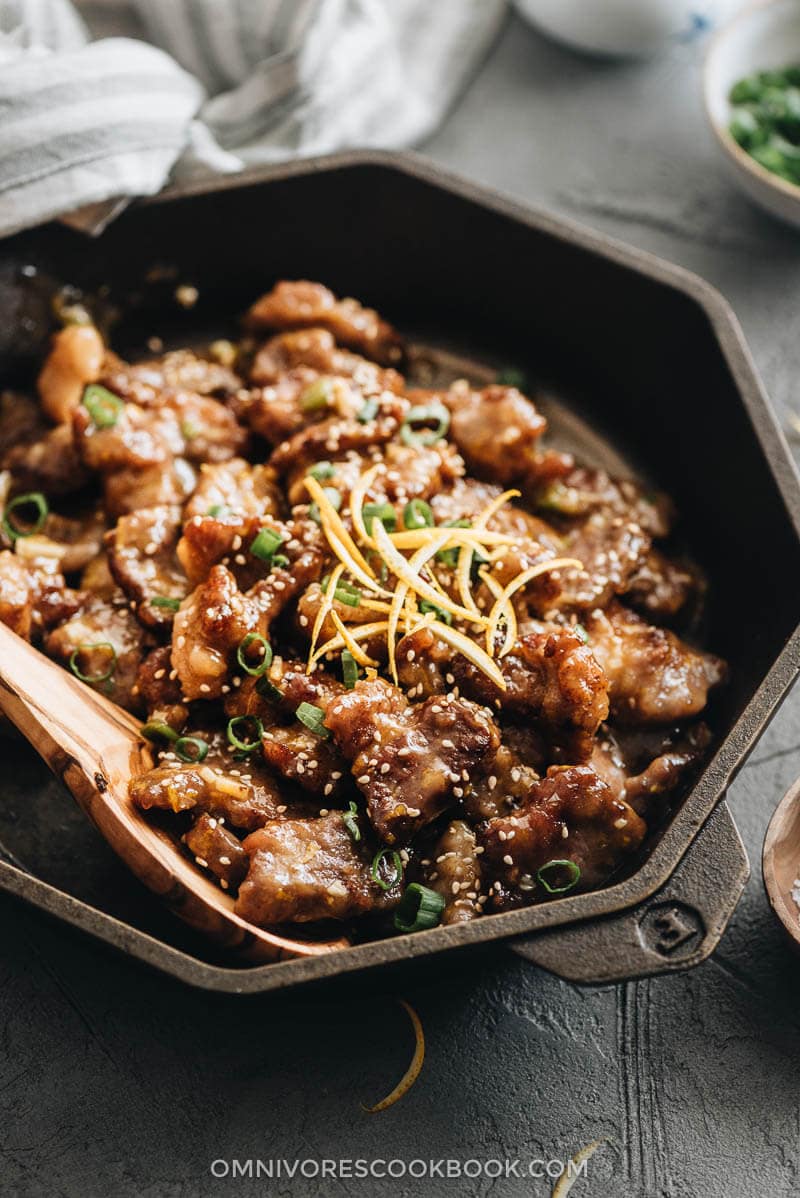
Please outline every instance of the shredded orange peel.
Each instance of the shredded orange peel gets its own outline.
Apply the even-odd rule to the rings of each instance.
[[[362,667],[373,668],[379,664],[362,648],[361,642],[385,637],[389,671],[397,685],[396,643],[402,628],[404,636],[429,626],[438,637],[484,673],[502,691],[507,687],[496,658],[507,656],[517,641],[518,627],[512,596],[540,575],[560,569],[582,568],[582,563],[574,558],[551,558],[522,571],[504,587],[491,574],[491,561],[509,545],[519,544],[520,538],[487,529],[489,521],[503,505],[521,494],[511,489],[498,496],[473,518],[470,528],[438,526],[389,532],[382,521],[374,518],[368,532],[362,511],[368,491],[385,467],[381,462],[363,472],[350,492],[349,511],[353,537],[322,486],[309,474],[304,483],[318,510],[320,525],[331,550],[339,562],[328,579],[312,632],[308,666],[310,672],[321,658],[346,648]],[[336,586],[345,572],[361,583],[370,594],[358,605],[387,618],[348,626],[334,606]],[[456,549],[455,584],[460,602],[450,595],[428,565],[438,554]],[[488,616],[482,613],[472,592],[472,565],[475,552],[489,550],[478,576],[495,600]],[[423,614],[417,605],[421,601],[485,634],[485,648],[432,611]],[[361,549],[380,560],[382,576],[395,579],[392,590],[377,580],[376,573]],[[316,647],[327,616],[338,634]],[[505,629],[499,653],[495,647],[501,621]]]
[[[418,1078],[424,1062],[425,1052],[425,1038],[421,1022],[415,1010],[409,1003],[402,999],[398,999],[399,1004],[407,1013],[411,1022],[415,1038],[415,1048],[410,1064],[398,1083],[384,1099],[372,1106],[361,1106],[366,1113],[374,1114],[385,1110],[392,1106],[408,1092]]]

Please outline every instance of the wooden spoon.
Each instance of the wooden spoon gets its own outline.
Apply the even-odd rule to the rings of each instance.
[[[793,783],[776,809],[768,827],[764,843],[762,861],[764,882],[770,903],[795,948],[800,952],[800,910],[792,895],[796,880],[800,878],[800,778]]]
[[[305,941],[286,938],[253,925],[233,912],[234,900],[186,859],[167,833],[149,823],[128,797],[129,778],[153,767],[151,753],[139,734],[140,724],[131,715],[55,664],[0,622],[0,710],[18,727],[57,777],[61,779],[105,839],[142,882],[157,895],[184,921],[224,946],[259,962],[326,953],[350,945],[345,938],[323,941]]]

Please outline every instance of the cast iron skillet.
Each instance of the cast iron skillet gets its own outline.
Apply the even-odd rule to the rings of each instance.
[[[0,242],[0,375],[5,386],[26,381],[43,349],[53,285],[67,282],[90,291],[106,286],[109,303],[120,310],[112,341],[122,353],[144,354],[154,333],[173,343],[235,331],[234,316],[279,277],[312,277],[379,308],[408,335],[487,363],[523,367],[565,429],[581,428],[581,416],[639,472],[673,495],[683,516],[682,536],[709,576],[712,596],[704,642],[730,661],[732,680],[710,708],[717,749],[632,869],[605,889],[457,926],[361,945],[322,957],[247,968],[216,959],[128,880],[56,789],[42,791],[42,777],[22,746],[13,748],[13,769],[0,785],[0,837],[17,863],[0,861],[0,887],[191,984],[217,990],[254,993],[504,937],[514,937],[514,949],[559,974],[580,981],[605,981],[685,968],[702,960],[717,944],[748,876],[747,860],[723,795],[800,667],[796,579],[800,579],[800,486],[733,316],[717,293],[688,273],[551,217],[528,211],[411,157],[356,152],[246,175],[134,207],[94,242],[61,226],[47,226]],[[201,298],[190,312],[174,303],[176,283],[197,286]]]

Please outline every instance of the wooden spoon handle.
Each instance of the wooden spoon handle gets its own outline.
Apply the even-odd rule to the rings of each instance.
[[[181,919],[222,944],[257,961],[321,954],[349,945],[343,936],[319,942],[296,940],[250,925],[233,911],[233,899],[183,857],[167,833],[147,821],[128,796],[129,779],[152,767],[151,753],[140,737],[140,722],[88,686],[80,682],[0,623],[0,709],[17,727],[69,790],[106,840],[143,883],[166,902]]]

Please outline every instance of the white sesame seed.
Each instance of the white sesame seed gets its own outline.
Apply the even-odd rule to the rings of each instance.
[[[513,865],[513,858],[508,853],[503,857],[503,861],[505,864],[510,866]]]

